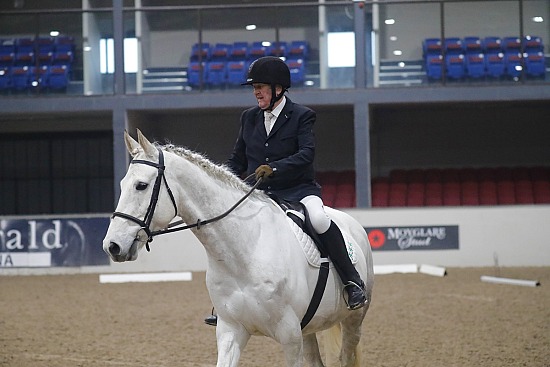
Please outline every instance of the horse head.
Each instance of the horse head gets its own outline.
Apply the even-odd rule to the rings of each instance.
[[[140,249],[146,244],[152,240],[152,232],[166,227],[177,214],[177,210],[174,198],[164,175],[164,153],[153,144],[138,130],[138,141],[134,140],[126,131],[124,136],[127,149],[132,157],[132,161],[126,175],[120,182],[121,192],[120,198],[103,242],[103,248],[113,261],[120,262],[136,260]]]

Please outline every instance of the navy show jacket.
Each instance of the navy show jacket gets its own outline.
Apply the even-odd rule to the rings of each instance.
[[[285,106],[279,115],[268,137],[264,124],[264,112],[257,106],[246,110],[242,113],[240,130],[232,153],[226,164],[237,175],[245,174],[247,176],[254,173],[259,165],[268,164],[274,170],[274,174],[262,182],[259,188],[271,192],[284,199],[292,201],[298,201],[306,196],[311,195],[321,196],[320,187],[315,180],[315,175],[313,163],[315,154],[315,138],[313,130],[313,126],[316,120],[316,113],[308,107],[294,103],[287,97]]]

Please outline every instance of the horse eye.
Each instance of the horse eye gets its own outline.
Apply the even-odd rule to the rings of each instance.
[[[145,190],[148,186],[148,184],[143,182],[139,182],[136,186],[136,190],[143,191],[141,190]]]

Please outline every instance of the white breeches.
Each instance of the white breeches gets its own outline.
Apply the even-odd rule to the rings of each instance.
[[[305,206],[308,212],[312,225],[314,229],[318,234],[323,234],[330,228],[331,220],[324,210],[324,206],[322,200],[317,196],[313,195],[309,195],[302,199],[301,201]]]

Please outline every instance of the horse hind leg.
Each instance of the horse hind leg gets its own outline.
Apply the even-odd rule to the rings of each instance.
[[[361,326],[367,310],[368,309],[368,305],[360,310],[355,311],[354,313],[342,321],[342,345],[340,357],[341,367],[361,367],[361,352],[359,343],[361,336]]]
[[[319,349],[319,347],[317,339],[316,334],[309,334],[303,336],[304,350],[304,358],[307,366],[312,367],[325,367],[325,365],[323,364]]]

